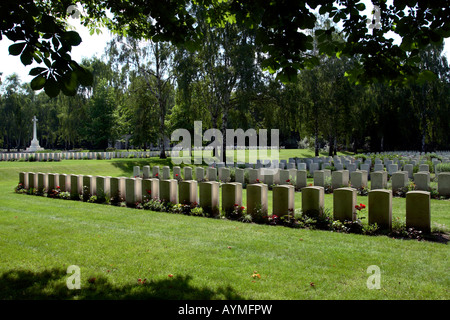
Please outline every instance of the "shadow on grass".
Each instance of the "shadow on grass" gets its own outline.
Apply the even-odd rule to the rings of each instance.
[[[116,286],[103,277],[92,278],[88,280],[81,279],[81,289],[68,290],[66,281],[70,275],[63,269],[54,268],[38,272],[34,272],[27,270],[12,270],[5,272],[0,275],[0,300],[69,300],[73,299],[82,300],[138,300],[142,299],[167,300],[214,300],[218,299],[235,300],[243,300],[243,297],[240,296],[229,286],[215,290],[205,287],[201,288],[195,287],[188,283],[193,279],[189,275],[185,276],[177,276],[163,280],[152,281],[147,280],[144,284],[137,282],[134,284],[120,286]]]

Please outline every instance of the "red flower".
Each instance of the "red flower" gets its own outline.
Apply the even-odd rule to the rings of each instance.
[[[174,175],[177,177],[178,177],[178,174]]]
[[[146,190],[147,194],[151,195],[149,194],[151,194],[151,190]]]
[[[58,189],[60,189],[60,186],[55,187]]]
[[[244,210],[246,208],[243,206],[241,206],[241,210]]]
[[[158,173],[156,173],[155,175],[157,178],[158,174]]]
[[[290,179],[287,179],[286,182],[290,182]]]
[[[256,179],[256,182],[260,182],[260,180],[258,179]]]
[[[174,276],[171,274],[169,274],[168,277],[171,278]]]

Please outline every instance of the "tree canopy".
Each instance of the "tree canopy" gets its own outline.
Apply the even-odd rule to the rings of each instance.
[[[78,87],[92,83],[92,74],[70,57],[71,48],[80,44],[82,40],[76,31],[67,31],[67,18],[74,14],[73,5],[79,3],[85,13],[80,16],[82,23],[91,28],[105,26],[113,32],[139,39],[150,39],[155,42],[164,41],[177,45],[183,45],[190,50],[198,49],[202,43],[204,35],[194,13],[196,7],[204,8],[207,23],[217,27],[224,27],[228,23],[238,23],[254,31],[255,41],[263,54],[262,68],[278,75],[277,79],[283,82],[296,81],[299,70],[312,68],[321,62],[312,52],[315,40],[319,54],[339,57],[346,56],[358,58],[345,73],[355,83],[366,84],[376,82],[387,82],[395,85],[430,79],[434,74],[429,70],[423,70],[420,65],[420,51],[430,44],[441,44],[444,38],[450,37],[450,13],[447,0],[395,0],[391,6],[381,0],[372,1],[378,11],[380,21],[376,28],[370,29],[372,19],[362,13],[366,7],[363,2],[352,0],[309,0],[301,1],[279,0],[175,0],[82,0],[78,1],[66,0],[3,0],[0,4],[0,40],[5,36],[15,43],[9,47],[10,54],[18,56],[24,65],[29,65],[34,61],[42,66],[30,70],[30,75],[35,76],[30,87],[35,90],[43,89],[51,98],[62,92],[66,95],[75,95]],[[326,15],[342,27],[340,40],[332,36],[337,29],[333,26],[312,31],[319,15]],[[395,44],[391,34],[397,34],[401,39],[401,44]]]

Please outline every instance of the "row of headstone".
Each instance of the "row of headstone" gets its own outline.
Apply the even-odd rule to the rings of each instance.
[[[270,186],[275,185],[294,185],[298,190],[307,186],[307,174],[306,170],[295,170],[297,169],[284,170],[280,169],[274,174],[264,169],[255,169],[247,168],[245,169],[235,168],[235,182],[245,184],[245,173],[248,172],[248,183],[252,184],[261,182]],[[369,173],[364,170],[359,170],[351,172],[347,170],[343,170],[333,171],[327,169],[323,170],[318,170],[314,172],[314,186],[319,186],[323,187],[330,183],[333,189],[350,186],[357,189],[368,187]],[[191,167],[183,167],[184,174],[179,166],[174,166],[172,175],[170,175],[170,166],[164,166],[160,175],[160,166],[154,166],[152,172],[149,166],[144,166],[142,172],[139,166],[134,166],[133,171],[133,177],[147,179],[152,178],[184,180],[193,180],[193,171]],[[206,168],[200,167],[195,167],[196,181],[200,182],[207,180],[211,181],[230,182],[230,168],[224,167],[215,168],[211,167]],[[380,189],[386,189],[388,185],[388,173],[385,171],[377,171],[370,173],[371,185],[371,190]],[[409,172],[405,171],[399,171],[393,173],[391,177],[392,190],[397,191],[407,186],[409,182]],[[412,176],[417,190],[429,191],[430,181],[430,173],[425,171],[419,171]],[[449,173],[438,174],[438,189],[443,190],[448,183],[446,181]],[[439,178],[440,174],[443,178]]]
[[[24,160],[26,161],[32,158],[36,161],[60,161],[61,159],[61,153],[28,153],[22,152],[24,153],[0,153],[0,161],[13,161]]]
[[[196,203],[206,211],[215,215],[219,213],[220,182],[214,181],[199,182],[195,180],[179,181],[175,179],[162,180],[155,178],[148,179],[119,177],[108,177],[84,175],[20,172],[19,181],[24,184],[25,188],[34,188],[41,191],[46,191],[59,187],[61,191],[70,192],[74,199],[81,194],[111,197],[121,197],[129,205],[133,205],[146,199],[157,199],[174,203],[189,204]],[[411,191],[406,194],[406,225],[430,233],[430,193],[426,191]],[[381,229],[392,229],[392,190],[370,190],[368,197],[368,218],[370,224],[376,223]],[[347,187],[336,189],[333,194],[333,220],[348,221],[354,221],[357,217],[357,189]],[[273,188],[272,195],[272,214],[281,217],[287,215],[294,215],[295,209],[295,188],[291,185],[278,185]],[[319,186],[303,187],[301,200],[303,213],[313,217],[322,216],[324,208],[324,188]],[[251,214],[259,210],[262,215],[268,215],[268,185],[261,183],[247,185],[247,212]],[[242,206],[242,184],[237,182],[222,184],[222,211],[233,210],[235,204]]]
[[[155,157],[159,156],[159,151],[153,151],[141,152],[135,151],[133,152],[63,152],[41,153],[43,152],[35,153],[24,152],[10,153],[0,153],[0,161],[10,161],[22,159],[27,160],[31,157],[33,157],[35,161],[46,161],[51,160],[55,161],[66,160],[70,159],[73,160],[92,159],[93,160],[121,158],[129,158],[130,156],[136,158],[144,158]]]
[[[127,158],[131,157],[136,158],[144,158],[155,157],[159,156],[159,151],[131,151],[127,152],[122,152],[62,152],[61,154],[63,159],[71,159],[75,160],[80,159],[90,159],[94,160],[95,159],[99,160],[119,158]]]

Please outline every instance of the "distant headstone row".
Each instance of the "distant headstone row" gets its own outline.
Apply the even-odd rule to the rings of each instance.
[[[61,153],[27,153],[23,152],[25,153],[0,153],[0,161],[17,161],[21,160],[26,161],[61,161],[62,157],[61,158]]]
[[[216,181],[204,181],[150,178],[109,177],[85,175],[21,172],[19,176],[19,182],[27,189],[33,188],[41,192],[49,192],[57,187],[63,192],[68,192],[75,199],[83,194],[120,198],[131,206],[144,200],[155,199],[174,203],[187,204],[197,203],[203,210],[212,212],[216,216],[219,212],[219,200],[221,195],[221,209],[225,212],[233,209],[236,205],[241,206],[243,201],[242,192],[242,184],[238,182],[220,183]],[[431,219],[430,204],[430,193],[425,191],[411,191],[406,194],[406,227],[430,232]],[[368,208],[369,224],[377,223],[381,229],[392,229],[392,191],[379,189],[370,191],[368,197]],[[357,194],[357,189],[345,187],[336,189],[333,195],[333,219],[343,221],[352,221],[356,220]],[[272,190],[272,214],[280,217],[294,214],[295,206],[295,188],[291,185],[277,185]],[[324,188],[319,186],[308,186],[301,189],[302,213],[312,217],[322,215],[324,211]],[[247,185],[247,212],[254,212],[258,210],[264,215],[268,215],[268,184],[256,183]]]
[[[133,152],[64,152],[42,153],[43,152],[35,153],[24,152],[16,153],[0,153],[0,161],[16,161],[20,160],[29,161],[50,161],[73,160],[82,160],[86,159],[93,160],[101,160],[119,158],[141,158],[158,157],[161,153],[158,151],[153,151],[141,152],[135,151]]]

